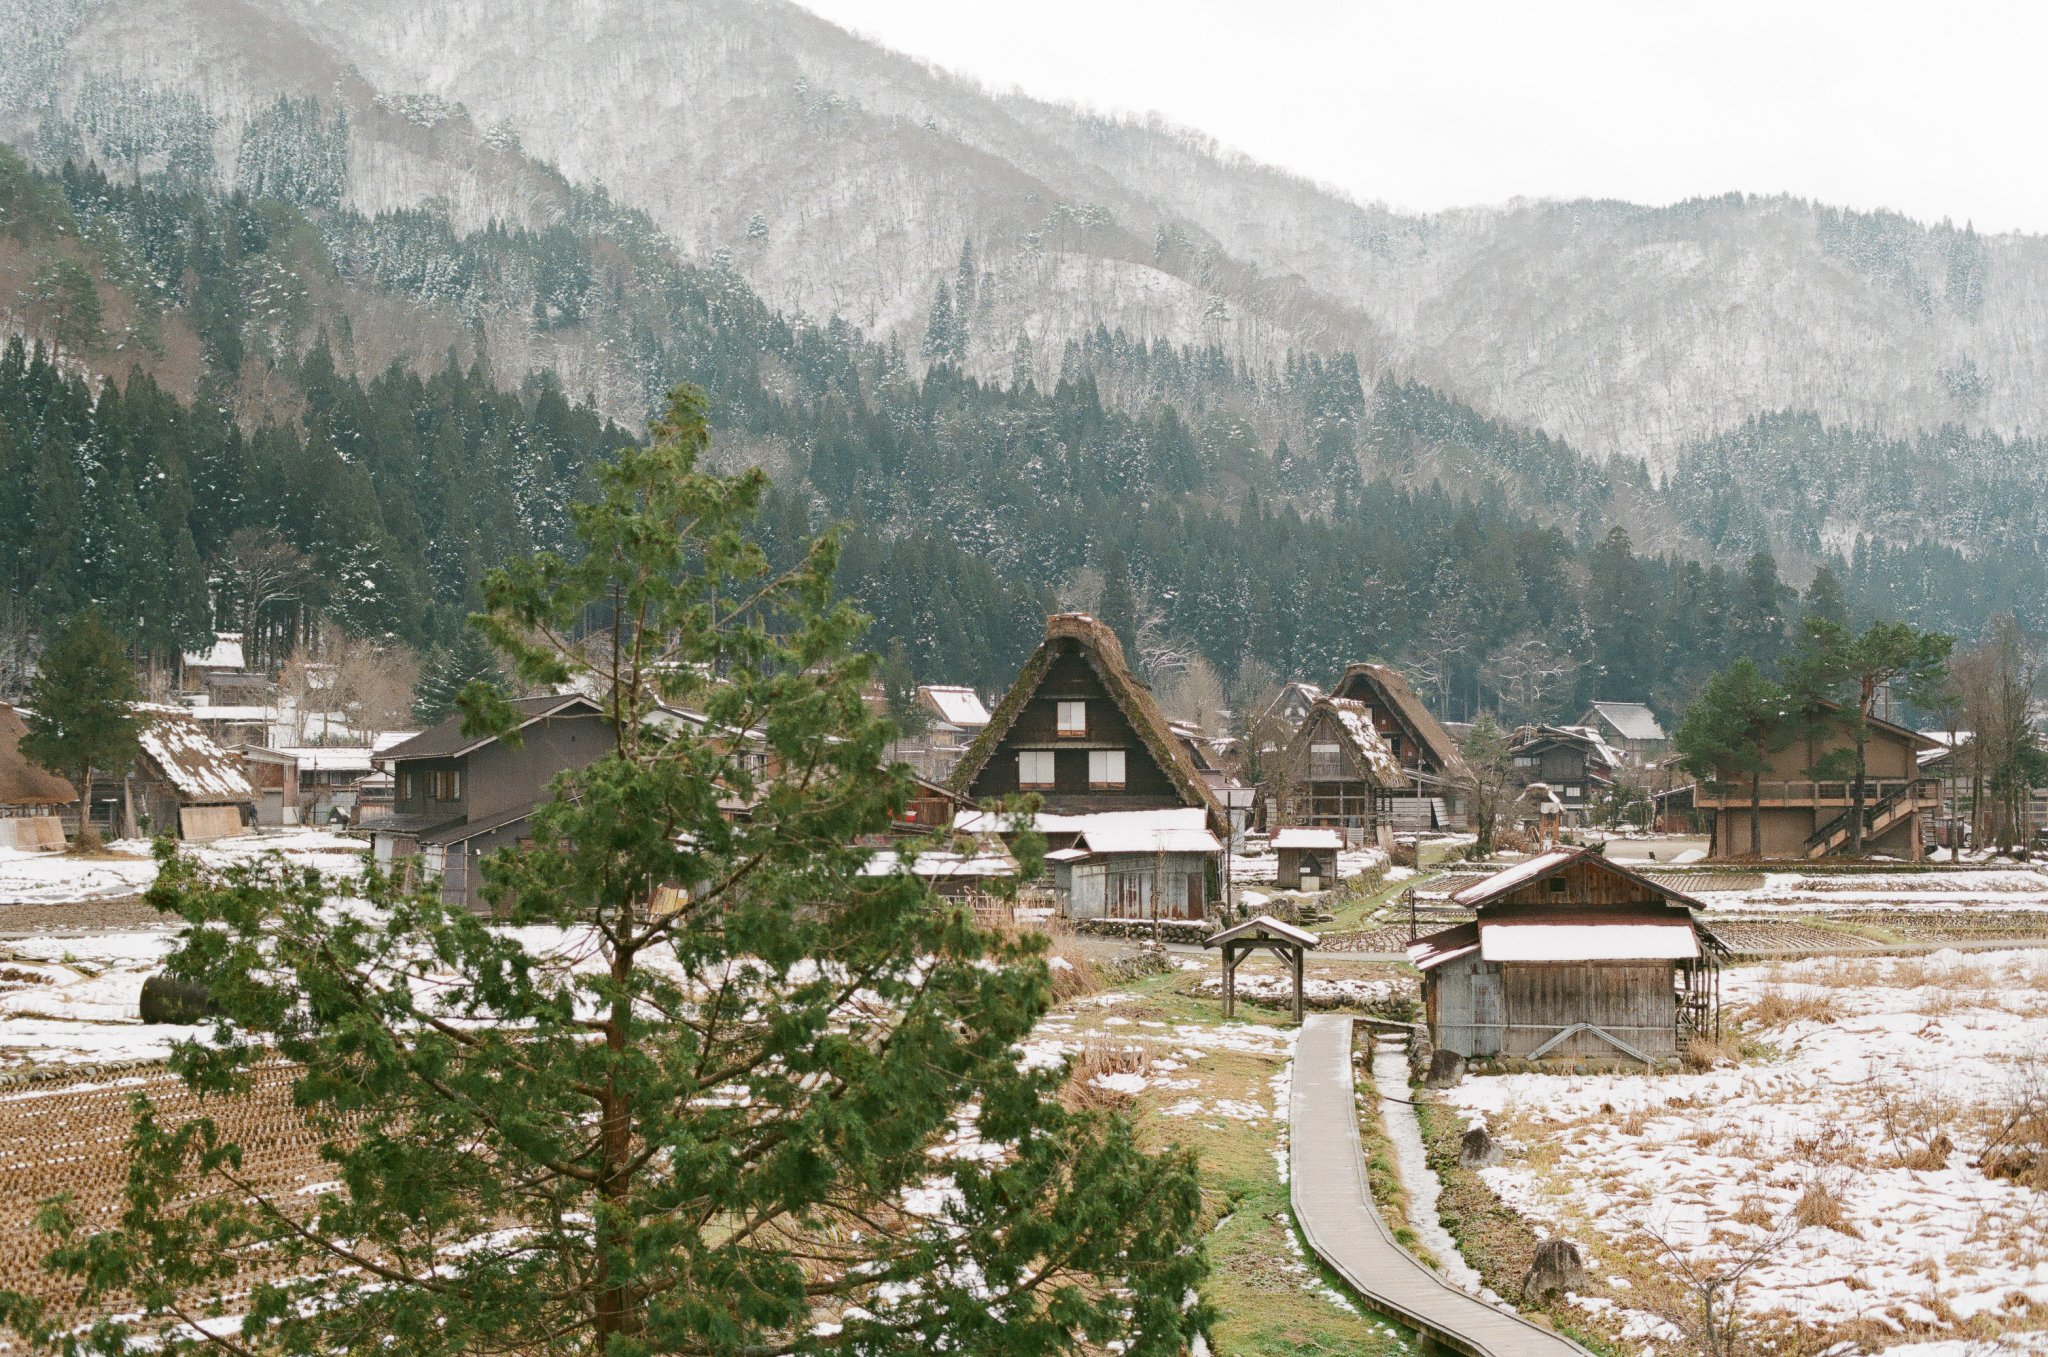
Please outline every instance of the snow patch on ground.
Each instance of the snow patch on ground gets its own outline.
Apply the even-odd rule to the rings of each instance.
[[[1806,1328],[1871,1320],[1902,1334],[1908,1324],[1945,1328],[1979,1315],[2018,1322],[2027,1305],[2048,1303],[2048,1210],[2042,1195],[1972,1167],[2003,1108],[2048,1082],[2048,955],[2016,950],[1903,958],[1824,958],[1728,971],[1723,988],[1731,1012],[1750,1011],[1749,1037],[1775,1046],[1776,1057],[1735,1068],[1662,1076],[1523,1074],[1472,1078],[1446,1095],[1463,1112],[1486,1117],[1511,1154],[1483,1177],[1509,1204],[1550,1232],[1583,1242],[1597,1235],[1622,1254],[1644,1259],[1657,1251],[1652,1231],[1698,1268],[1728,1264],[1800,1214],[1800,1203],[1833,1202],[1841,1228],[1809,1222],[1750,1271],[1739,1303],[1750,1316],[1773,1314]]]

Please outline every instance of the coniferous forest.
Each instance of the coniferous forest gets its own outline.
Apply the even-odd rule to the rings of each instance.
[[[975,315],[973,252],[933,303],[927,354],[907,355],[841,322],[780,316],[725,266],[684,263],[643,218],[584,193],[572,219],[547,231],[456,232],[428,211],[365,218],[342,209],[325,181],[278,175],[237,194],[115,183],[88,166],[43,174],[0,150],[0,259],[43,343],[12,342],[0,357],[0,524],[10,636],[31,636],[92,604],[146,656],[170,656],[235,623],[235,542],[271,534],[312,563],[305,587],[257,611],[279,654],[310,616],[422,650],[446,648],[476,605],[482,574],[510,554],[570,545],[564,506],[585,490],[591,464],[634,436],[547,370],[499,371],[487,335],[509,315],[538,335],[580,334],[632,355],[646,410],[680,380],[709,392],[720,458],[766,464],[776,478],[761,527],[773,557],[786,562],[823,526],[846,523],[841,587],[875,617],[872,642],[923,680],[1003,687],[1057,606],[1098,610],[1157,674],[1201,659],[1223,679],[1329,678],[1352,658],[1400,660],[1450,717],[1493,706],[1519,717],[1555,716],[1590,697],[1645,698],[1675,714],[1711,671],[1738,654],[1773,661],[1802,606],[1785,577],[1829,565],[1820,591],[1858,617],[1892,617],[1969,633],[2003,610],[2038,628],[2048,591],[2033,499],[2015,489],[1990,513],[1957,477],[1941,485],[1936,517],[1991,551],[1939,539],[1824,541],[1829,514],[1884,511],[1930,460],[1969,461],[1968,439],[1891,445],[1789,414],[1693,447],[1665,482],[1621,456],[1599,466],[1546,435],[1498,423],[1417,382],[1364,382],[1350,357],[1296,356],[1276,371],[1102,330],[1061,354],[1056,380],[975,381],[953,362]],[[443,352],[408,352],[365,374],[365,319],[394,307],[451,337]],[[1830,459],[1854,470],[1897,462],[1899,479],[1810,474]],[[1641,549],[1619,521],[1655,521],[1666,547]],[[1779,570],[1788,546],[1808,567]]]

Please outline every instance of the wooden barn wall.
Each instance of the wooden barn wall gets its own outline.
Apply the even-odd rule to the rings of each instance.
[[[1611,905],[1645,903],[1664,905],[1664,900],[1657,893],[1610,870],[1583,861],[1573,864],[1554,876],[1533,882],[1511,892],[1495,903],[1521,905]],[[1562,891],[1553,889],[1551,882],[1561,879],[1566,885]]]
[[[1579,962],[1511,963],[1504,966],[1503,987],[1507,1024],[1502,1050],[1508,1055],[1527,1056],[1564,1027],[1583,1022],[1610,1029],[1623,1040],[1654,1057],[1675,1052],[1674,1026],[1676,1010],[1671,962]],[[1609,1057],[1622,1054],[1606,1041],[1590,1033],[1578,1033],[1545,1054],[1546,1058]]]
[[[1603,1027],[1653,1057],[1674,1054],[1676,1005],[1672,965],[1668,962],[1489,963],[1475,955],[1448,962],[1432,971],[1425,987],[1425,1010],[1437,1045],[1470,1057],[1529,1055],[1565,1027],[1584,1022]],[[1597,1036],[1581,1032],[1548,1051],[1545,1058],[1614,1057],[1624,1054]]]

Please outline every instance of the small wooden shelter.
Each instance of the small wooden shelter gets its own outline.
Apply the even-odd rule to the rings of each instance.
[[[1556,849],[1536,856],[1454,893],[1448,903],[1473,909],[1478,918],[1420,939],[1408,947],[1409,958],[1422,971],[1425,1017],[1436,1046],[1470,1057],[1629,1057],[1647,1062],[1677,1054],[1692,1037],[1719,1038],[1719,972],[1728,950],[1695,916],[1696,900],[1586,849]]]
[[[188,709],[163,705],[137,704],[139,753],[133,771],[122,787],[131,820],[124,832],[137,833],[143,828],[138,817],[146,816],[149,834],[176,834],[185,840],[202,841],[237,834],[256,820],[254,790],[246,775],[243,759],[214,743]]]
[[[1344,846],[1344,839],[1340,830],[1324,828],[1288,827],[1276,832],[1271,842],[1277,857],[1277,885],[1284,890],[1321,891],[1338,881],[1337,858]]]
[[[1266,950],[1288,967],[1293,983],[1293,1014],[1297,1024],[1304,1019],[1303,966],[1305,950],[1318,944],[1320,937],[1265,915],[1260,916],[1213,934],[1204,940],[1204,946],[1222,948],[1223,1016],[1227,1018],[1234,1014],[1236,968],[1250,953]]]

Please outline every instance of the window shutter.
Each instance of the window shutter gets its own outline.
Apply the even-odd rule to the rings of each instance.
[[[1060,701],[1057,705],[1057,733],[1063,736],[1085,736],[1087,732],[1086,705],[1085,701]]]
[[[1089,780],[1091,789],[1118,789],[1126,786],[1126,752],[1121,750],[1095,750],[1089,752],[1090,772]]]
[[[1054,782],[1054,753],[1049,750],[1028,750],[1019,752],[1019,782],[1022,787],[1051,787]]]

